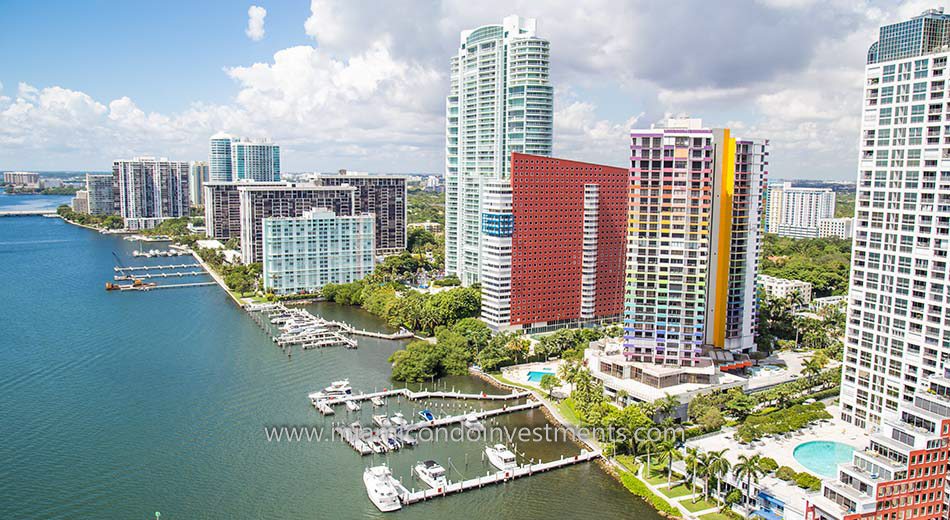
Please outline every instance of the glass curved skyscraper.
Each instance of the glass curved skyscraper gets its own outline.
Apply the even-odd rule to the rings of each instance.
[[[458,53],[451,59],[451,88],[446,105],[446,272],[458,275],[465,285],[482,282],[484,305],[492,306],[491,294],[505,295],[510,289],[510,237],[486,236],[483,224],[484,216],[498,220],[500,212],[510,212],[510,160],[513,152],[550,156],[552,152],[553,90],[549,78],[549,41],[537,37],[537,21],[510,15],[500,24],[486,25],[473,30],[462,31]],[[487,276],[483,271],[486,255],[491,257],[491,272]],[[482,196],[490,190],[493,197]]]

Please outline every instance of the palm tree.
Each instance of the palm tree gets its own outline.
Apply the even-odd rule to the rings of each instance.
[[[651,457],[652,453],[658,449],[658,444],[651,438],[647,437],[647,438],[640,442],[638,448],[646,453],[647,458],[646,463],[645,477],[649,479],[652,469],[652,464]]]
[[[623,405],[626,399],[629,395],[629,393],[625,390],[621,389],[617,391],[615,399],[618,404]]]
[[[820,359],[815,359],[819,356],[816,355],[806,360],[803,364],[802,370],[805,375],[810,379],[818,376],[821,372],[823,367]]]
[[[571,384],[571,390],[573,392],[578,373],[580,369],[580,365],[578,363],[571,361],[562,361],[558,370],[558,375],[560,379]]]
[[[707,479],[711,476],[716,479],[717,490],[717,494],[722,500],[721,491],[721,476],[728,474],[731,470],[731,464],[724,455],[728,449],[724,449],[722,450],[709,452],[709,457],[707,475]]]
[[[700,455],[697,448],[693,447],[685,447],[686,453],[684,459],[687,471],[690,475],[690,483],[691,491],[695,494],[695,481],[699,468],[699,457]],[[695,496],[692,502],[695,503]]]
[[[658,455],[660,461],[667,466],[667,485],[670,487],[672,475],[672,465],[674,461],[682,459],[683,455],[675,445],[671,442],[665,442],[660,445]]]
[[[665,397],[654,402],[657,412],[666,416],[672,416],[680,405],[678,398],[669,394],[665,394]]]
[[[710,473],[710,464],[713,459],[713,452],[702,452],[697,454],[696,463],[696,471],[694,471],[694,480],[697,474],[703,478],[703,490],[702,497],[704,501],[708,498],[708,489]]]
[[[759,481],[759,477],[763,475],[763,471],[760,466],[761,455],[755,454],[750,456],[740,455],[738,461],[733,469],[733,473],[737,480],[746,479],[746,491],[745,495],[747,504],[751,500],[752,494],[751,485],[753,481],[757,483]]]

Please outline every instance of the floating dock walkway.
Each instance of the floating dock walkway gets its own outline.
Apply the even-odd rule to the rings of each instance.
[[[450,399],[473,400],[511,400],[529,397],[533,394],[528,391],[515,392],[507,394],[466,393],[451,391],[430,391],[426,390],[414,392],[405,388],[401,388],[368,393],[363,393],[333,400],[331,404],[343,403],[347,401],[352,401],[359,402],[379,397],[404,396],[411,400],[426,399],[436,399],[441,398]],[[311,401],[315,404],[317,400],[311,397]]]
[[[156,285],[147,285],[135,286],[129,285],[119,286],[119,291],[148,291],[160,289],[182,288],[207,286],[216,284],[216,282],[199,282],[195,283],[170,284]]]
[[[131,274],[115,275],[114,280],[119,281],[123,281],[137,279],[166,278],[192,276],[202,276],[208,274],[204,271],[191,271],[187,272],[158,273],[148,274],[150,273],[141,274]]]
[[[189,264],[167,265],[145,266],[131,266],[127,267],[123,266],[115,266],[113,271],[120,272],[141,270],[172,269],[177,269],[201,267],[201,264],[197,263],[191,263]]]
[[[406,491],[400,490],[400,499],[404,506],[473,489],[478,489],[489,485],[501,483],[547,471],[593,460],[602,456],[600,452],[590,452],[583,450],[580,454],[561,458],[553,461],[524,465],[510,470],[500,471],[483,476],[458,482],[448,482],[445,487],[428,489],[421,491]]]

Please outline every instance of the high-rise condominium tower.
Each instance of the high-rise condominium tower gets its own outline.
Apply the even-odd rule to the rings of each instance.
[[[795,187],[789,182],[779,184],[769,184],[767,197],[768,201],[766,224],[766,230],[771,233],[794,238],[813,238],[819,236],[819,225],[822,220],[833,218],[835,209],[835,194],[831,189]]]
[[[189,176],[189,190],[191,205],[198,206],[203,204],[203,185],[209,181],[209,166],[207,162],[201,161],[194,161],[190,163]]]
[[[490,306],[491,294],[510,290],[510,283],[504,276],[506,269],[510,272],[510,250],[498,250],[504,240],[494,240],[491,251],[493,267],[486,279],[483,269],[485,252],[484,228],[507,218],[498,216],[510,211],[510,163],[512,151],[550,157],[552,151],[553,89],[549,80],[549,42],[537,36],[537,21],[509,15],[500,23],[461,32],[458,54],[451,59],[451,87],[446,106],[446,271],[458,275],[465,285],[481,281]],[[492,207],[487,207],[485,194],[490,184],[493,195]],[[505,309],[492,312],[504,315]]]
[[[761,237],[760,224],[763,208],[763,186],[766,174],[768,141],[733,138],[729,129],[704,129],[699,119],[671,119],[658,128],[632,131],[632,153],[625,307],[626,355],[629,361],[684,367],[708,365],[708,351],[713,348],[748,352],[754,345],[756,313],[756,278]]]
[[[279,146],[273,143],[268,139],[254,139],[233,137],[227,134],[219,133],[210,138],[209,169],[210,181],[217,182],[242,181],[257,181],[270,182],[280,180],[280,153]]]
[[[842,419],[871,429],[902,403],[912,402],[928,376],[941,375],[950,357],[950,283],[948,269],[950,245],[950,125],[950,91],[947,87],[950,34],[950,16],[934,9],[906,21],[880,27],[878,39],[868,50],[860,148],[851,278],[841,395]]]
[[[126,227],[130,229],[140,229],[152,227],[164,219],[189,215],[189,190],[188,186],[189,166],[187,162],[149,157],[138,157],[131,160],[116,160],[113,164],[113,185],[115,189],[116,211],[125,219]]]

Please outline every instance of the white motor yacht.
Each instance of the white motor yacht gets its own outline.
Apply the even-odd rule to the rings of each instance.
[[[476,414],[472,413],[465,417],[463,421],[463,426],[474,431],[484,431],[485,427],[477,418]]]
[[[373,415],[372,418],[373,422],[377,424],[380,428],[391,428],[392,424],[388,418],[384,415]]]
[[[397,412],[395,415],[389,418],[391,424],[397,428],[403,428],[407,426],[408,422],[402,413]]]
[[[364,472],[363,478],[369,498],[378,509],[383,512],[395,511],[401,509],[401,503],[396,488],[393,483],[393,478],[390,470],[386,465],[367,468]]]
[[[444,489],[447,484],[446,474],[446,470],[434,460],[425,460],[427,461],[417,463],[413,469],[416,475],[429,486],[434,489]]]
[[[514,469],[517,467],[516,456],[505,446],[501,444],[497,444],[494,446],[489,446],[485,448],[485,452],[488,458],[490,463],[500,470],[504,471]]]
[[[352,389],[347,378],[344,380],[332,382],[330,386],[319,392],[315,392],[309,395],[310,399],[329,401],[337,400],[352,395]]]

